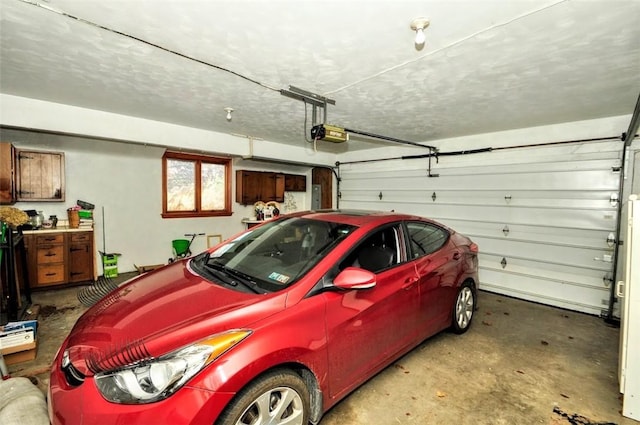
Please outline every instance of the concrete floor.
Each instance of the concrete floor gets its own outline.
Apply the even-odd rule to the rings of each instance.
[[[369,424],[509,424],[631,425],[639,423],[621,416],[622,401],[618,390],[617,373],[619,329],[608,325],[600,318],[531,303],[481,291],[479,298],[479,307],[470,330],[462,336],[444,332],[428,340],[363,385],[324,416],[321,425]],[[33,293],[33,301],[40,306],[38,338],[39,346],[37,360],[9,366],[12,376],[35,377],[41,390],[46,391],[49,365],[62,341],[84,309],[76,299],[79,287]]]

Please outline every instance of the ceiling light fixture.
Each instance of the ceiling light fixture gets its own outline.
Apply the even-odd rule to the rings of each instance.
[[[227,122],[232,120],[232,116],[231,114],[234,110],[234,109],[230,107],[226,107],[223,109],[227,112],[226,117]]]
[[[425,41],[425,37],[424,30],[428,27],[430,23],[429,19],[422,17],[420,17],[413,20],[410,25],[411,29],[415,31],[416,33],[415,39],[415,43],[416,47],[420,48],[424,45]]]

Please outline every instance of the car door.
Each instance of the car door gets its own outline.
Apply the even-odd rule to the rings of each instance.
[[[418,320],[421,325],[423,337],[429,336],[447,326],[452,306],[452,291],[455,291],[456,278],[460,260],[460,253],[450,241],[450,236],[447,230],[432,223],[415,221],[406,224],[409,247],[409,256],[413,259],[418,277],[419,307]]]
[[[405,250],[400,241],[400,228],[398,224],[371,235],[354,249],[339,265],[339,270],[351,265],[368,269],[376,274],[376,284],[373,288],[344,291],[325,292],[327,310],[326,317],[328,343],[330,394],[332,398],[339,396],[370,376],[371,372],[408,345],[414,343],[418,330],[416,324],[419,305],[418,301],[417,278],[414,265],[405,261]],[[375,267],[372,258],[383,254],[375,254],[380,249],[389,249],[394,253],[390,265]]]

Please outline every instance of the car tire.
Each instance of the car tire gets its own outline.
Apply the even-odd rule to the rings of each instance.
[[[459,289],[456,298],[452,313],[452,322],[451,331],[457,334],[461,334],[467,331],[471,324],[476,307],[476,293],[473,285],[469,282],[464,282]]]
[[[307,425],[309,420],[310,400],[309,390],[300,376],[290,370],[278,370],[267,373],[255,380],[239,393],[224,411],[215,423],[219,425],[247,425],[276,424]]]

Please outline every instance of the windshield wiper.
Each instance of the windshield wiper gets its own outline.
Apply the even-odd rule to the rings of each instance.
[[[239,283],[253,292],[257,294],[264,293],[259,288],[256,282],[248,275],[219,263],[213,262],[208,262],[203,265],[209,270],[212,270],[226,277],[226,283],[233,286],[237,286]]]

